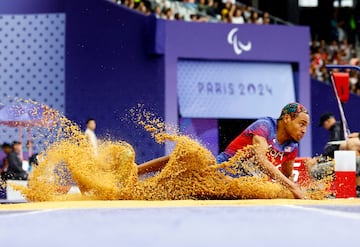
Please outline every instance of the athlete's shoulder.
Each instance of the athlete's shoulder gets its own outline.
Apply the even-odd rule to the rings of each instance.
[[[270,117],[263,117],[261,118],[260,118],[254,122],[255,124],[260,125],[264,125],[270,127],[274,127],[276,124],[276,120]]]
[[[274,132],[275,128],[275,124],[272,118],[266,117],[262,117],[257,120],[247,128],[247,132],[265,137]]]

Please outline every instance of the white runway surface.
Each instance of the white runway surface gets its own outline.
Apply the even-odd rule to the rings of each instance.
[[[132,246],[278,246],[357,246],[360,221],[360,199],[349,199],[339,200],[335,199],[322,201],[278,200],[245,200],[223,201],[167,201],[159,202],[137,201],[96,201],[5,204],[0,205],[1,246]]]

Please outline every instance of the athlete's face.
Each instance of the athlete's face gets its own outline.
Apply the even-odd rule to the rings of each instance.
[[[286,124],[285,123],[287,133],[293,140],[297,142],[301,140],[305,134],[310,120],[309,119],[309,115],[305,113],[301,112],[302,113],[299,113],[297,117],[293,119],[291,119],[290,115],[285,115],[284,119]]]

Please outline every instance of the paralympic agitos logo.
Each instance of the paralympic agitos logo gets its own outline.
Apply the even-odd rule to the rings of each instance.
[[[227,42],[234,47],[233,48],[233,49],[236,55],[240,55],[243,51],[247,52],[251,50],[252,48],[252,44],[249,40],[246,45],[240,41],[237,35],[238,29],[239,28],[235,28],[231,29],[227,36]]]

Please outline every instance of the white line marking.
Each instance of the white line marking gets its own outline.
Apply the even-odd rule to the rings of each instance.
[[[7,217],[8,218],[31,215],[39,214],[43,213],[59,211],[63,209],[47,209],[45,210],[36,210],[32,211],[32,210],[27,211],[23,211],[19,210],[19,211],[15,213],[11,213],[15,211],[0,211],[0,219],[3,218]],[[7,212],[10,214],[5,213],[3,212]]]
[[[331,216],[340,217],[344,218],[355,219],[359,220],[360,218],[360,214],[358,213],[346,212],[329,209],[328,208],[326,209],[320,208],[308,207],[292,205],[284,205],[284,207],[287,207],[297,209],[301,209],[305,211],[309,211],[316,212]]]

